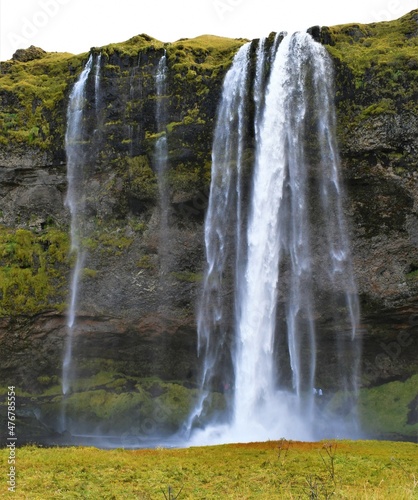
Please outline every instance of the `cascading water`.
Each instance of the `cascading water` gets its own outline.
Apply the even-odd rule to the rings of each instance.
[[[97,57],[95,64],[95,74],[94,78],[95,86],[95,103],[96,113],[97,113],[100,107],[100,86],[101,64],[101,59],[102,55],[100,53]]]
[[[260,40],[256,56],[255,75],[251,74],[251,47],[249,43],[240,49],[225,79],[214,139],[211,192],[205,226],[207,266],[198,318],[199,352],[203,359],[202,394],[190,419],[189,428],[202,427],[192,437],[197,443],[212,442],[263,440],[284,437],[300,439],[349,435],[355,433],[355,400],[359,349],[356,334],[359,313],[343,211],[333,104],[332,66],[325,49],[307,34],[295,33],[266,47],[266,40]],[[328,354],[318,362],[320,354],[326,347]]]
[[[159,136],[155,144],[154,155],[154,167],[157,174],[159,191],[160,221],[160,242],[159,246],[160,268],[163,276],[166,275],[168,262],[168,248],[167,244],[169,196],[167,181],[168,154],[167,135],[167,70],[166,54],[165,50],[159,61],[155,77],[156,97],[156,115],[157,133]]]
[[[157,169],[158,171],[165,170],[167,159],[167,140],[166,136],[167,114],[167,69],[166,54],[164,50],[164,54],[161,57],[158,64],[155,78],[156,96],[156,111],[157,133],[161,135],[156,142],[155,152]]]
[[[138,100],[142,99],[142,81],[140,75],[139,69],[141,65],[141,52],[138,56],[137,65],[132,68],[130,76],[129,87],[129,112],[127,115],[128,137],[130,146],[129,151],[131,157],[138,154],[138,144],[140,143],[139,132],[139,118],[136,114],[136,111]]]
[[[233,382],[230,345],[231,313],[234,307],[229,288],[241,271],[238,267],[242,265],[240,254],[245,245],[237,243],[243,235],[241,229],[242,203],[241,180],[244,139],[245,102],[247,98],[248,62],[250,44],[245,44],[236,54],[233,65],[225,78],[221,103],[219,107],[212,154],[212,171],[211,190],[205,226],[205,240],[207,264],[203,287],[203,293],[198,314],[198,349],[203,361],[203,367],[201,385],[202,393],[187,424],[188,432],[195,421],[205,420],[205,410],[212,405],[213,390],[228,392]],[[230,266],[233,272],[227,276],[226,271]]]
[[[67,159],[67,177],[68,187],[65,205],[70,209],[71,221],[71,250],[76,259],[71,279],[67,326],[67,336],[64,353],[62,375],[62,392],[66,396],[70,389],[72,374],[72,360],[73,340],[77,303],[79,281],[85,255],[81,247],[81,222],[84,206],[84,191],[83,187],[84,179],[83,167],[85,162],[85,155],[83,123],[85,109],[86,91],[86,84],[93,65],[93,58],[91,54],[86,64],[71,92],[67,112],[67,128],[65,138],[65,144]]]

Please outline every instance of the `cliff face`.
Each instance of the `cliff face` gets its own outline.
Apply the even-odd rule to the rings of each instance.
[[[362,302],[362,319],[364,323],[363,383],[381,384],[386,381],[407,377],[416,372],[417,324],[417,185],[418,122],[416,118],[416,106],[418,91],[418,68],[416,54],[418,27],[418,14],[416,11],[393,23],[380,23],[366,26],[352,25],[322,30],[322,37],[335,61],[340,144],[343,170],[347,188],[347,208],[351,217],[353,251],[356,277]]]
[[[90,134],[89,189],[85,206],[88,234],[82,242],[87,254],[80,286],[79,312],[74,349],[81,389],[106,392],[107,427],[114,429],[120,399],[127,391],[147,397],[124,407],[141,414],[151,399],[161,401],[171,409],[162,420],[168,429],[176,427],[191,396],[181,392],[196,383],[197,370],[195,313],[204,261],[203,222],[208,199],[212,134],[224,76],[241,41],[206,36],[165,45],[143,34],[124,43],[91,50],[94,64],[101,69],[88,83],[85,125]],[[418,305],[418,117],[418,11],[397,21],[364,26],[352,25],[311,30],[313,35],[325,44],[334,60],[340,148],[355,271],[362,304],[363,386],[386,384],[386,394],[391,381],[408,379],[416,369]],[[0,330],[1,384],[19,386],[27,413],[42,407],[43,422],[52,422],[58,410],[63,346],[67,331],[65,314],[72,257],[69,253],[69,214],[64,202],[67,186],[64,143],[68,95],[88,57],[32,51],[0,66],[0,253],[1,265]],[[161,231],[162,210],[155,165],[155,145],[158,138],[156,75],[159,60],[167,54],[167,140],[169,169],[166,180],[169,194],[166,232]],[[414,407],[408,392],[403,411],[409,420],[394,430],[392,422],[382,424],[378,432],[413,433]],[[90,413],[91,420],[101,422],[104,417],[84,400],[74,398],[70,407],[75,416],[81,403]],[[366,418],[376,418],[367,408],[369,394],[363,396]],[[24,396],[36,395],[37,401],[30,403]],[[160,378],[152,384],[144,381],[153,376]],[[329,356],[324,348],[324,364]],[[251,146],[245,153],[251,158]]]
[[[337,101],[339,114],[340,142],[344,171],[347,182],[353,223],[358,282],[362,293],[389,306],[398,305],[415,296],[416,288],[413,277],[416,266],[417,219],[416,214],[416,165],[418,147],[416,109],[418,67],[416,57],[416,43],[418,31],[418,17],[415,12],[393,24],[385,23],[363,26],[348,26],[326,30],[323,36],[329,36],[328,47],[337,63]]]
[[[88,321],[98,321],[109,336],[122,333],[135,338],[140,334],[172,336],[179,329],[186,345],[193,344],[195,294],[203,257],[202,228],[210,171],[210,156],[213,124],[223,76],[237,48],[243,42],[209,37],[175,43],[167,47],[168,78],[168,138],[170,199],[169,232],[161,242],[157,178],[154,166],[154,147],[157,136],[156,109],[156,69],[165,49],[163,44],[145,35],[131,40],[125,44],[92,50],[96,62],[101,58],[99,96],[95,95],[95,80],[89,79],[84,126],[91,135],[86,161],[89,171],[89,191],[85,210],[89,225],[84,243],[88,255],[80,290],[80,315]],[[3,127],[1,159],[1,212],[4,268],[14,270],[9,285],[3,286],[2,311],[4,317],[19,315],[28,329],[28,339],[38,327],[48,337],[48,331],[43,328],[45,314],[54,317],[55,346],[46,357],[42,348],[25,348],[20,344],[11,349],[8,340],[11,331],[6,327],[2,344],[13,367],[3,366],[4,370],[19,383],[33,385],[37,375],[42,375],[41,365],[56,374],[60,371],[62,343],[65,332],[65,312],[71,263],[68,238],[69,214],[64,202],[67,184],[64,143],[67,104],[70,90],[86,57],[57,56],[47,55],[40,59],[8,62],[3,65],[1,90]],[[35,247],[40,249],[36,262],[27,263],[7,248],[23,244],[31,260]],[[10,354],[17,351],[33,360],[27,370],[10,359]],[[60,266],[53,261],[42,270],[38,263],[52,251],[59,254]],[[169,246],[169,263],[164,276],[159,272],[160,262]],[[169,363],[161,370],[168,377],[177,372]],[[196,350],[187,348],[188,364],[192,363]],[[29,275],[29,286],[23,287],[24,267]],[[142,356],[132,355],[132,364],[138,363]],[[142,366],[137,368],[140,373],[151,374]],[[112,317],[119,320],[116,333]],[[184,371],[174,378],[184,378]],[[58,240],[52,244],[50,234]]]

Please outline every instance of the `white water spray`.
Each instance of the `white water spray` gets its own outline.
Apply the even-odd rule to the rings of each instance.
[[[327,437],[349,435],[354,432],[355,410],[353,405],[343,419],[324,410],[316,382],[327,379],[317,365],[318,343],[327,339],[333,346],[337,366],[331,375],[333,390],[355,398],[358,357],[358,347],[355,334],[358,321],[358,307],[342,204],[332,87],[332,66],[325,49],[307,34],[298,33],[284,38],[278,47],[274,42],[267,56],[264,39],[259,42],[251,105],[249,74],[249,44],[240,49],[225,79],[214,140],[211,191],[205,227],[207,265],[198,319],[199,351],[204,360],[201,398],[192,414],[189,425],[205,428],[194,432],[193,439],[198,443],[276,439],[282,437],[297,439],[314,439],[321,437],[324,429]],[[250,149],[248,116],[253,108],[255,155],[252,169],[243,160],[245,151]],[[216,395],[223,391],[227,411],[215,411]],[[273,61],[267,86],[264,82],[266,60]],[[252,182],[247,189],[245,176],[252,170]]]

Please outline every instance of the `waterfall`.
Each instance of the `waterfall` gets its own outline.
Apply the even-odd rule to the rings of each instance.
[[[140,135],[139,131],[140,125],[139,121],[140,119],[137,114],[138,100],[142,99],[142,81],[140,75],[141,57],[141,53],[139,53],[136,66],[132,67],[129,82],[129,102],[127,118],[128,134],[130,147],[129,148],[129,153],[131,157],[135,156],[138,152],[138,145],[140,141],[139,135]]]
[[[67,335],[64,353],[62,375],[62,391],[65,396],[69,392],[72,374],[72,359],[73,341],[77,304],[79,282],[85,256],[81,246],[81,229],[84,206],[84,174],[85,154],[83,122],[85,117],[86,85],[93,63],[93,58],[91,54],[87,63],[74,86],[70,95],[67,112],[67,128],[65,136],[65,144],[67,159],[67,178],[68,186],[65,204],[70,209],[71,221],[70,235],[71,239],[71,251],[75,258],[75,264],[72,272],[67,321]]]
[[[100,102],[99,104],[100,98],[100,81],[101,61],[101,52],[97,57],[95,65],[94,85],[95,89],[95,106],[96,110],[98,109]]]
[[[260,40],[255,56],[248,43],[239,50],[225,78],[213,143],[211,192],[205,224],[205,238],[207,263],[198,315],[198,347],[202,362],[201,396],[190,418],[189,429],[195,427],[193,438],[197,443],[277,439],[281,437],[310,440],[325,437],[354,435],[356,425],[355,401],[359,350],[356,328],[359,314],[356,289],[352,273],[349,244],[343,210],[343,191],[339,176],[339,160],[335,134],[336,127],[333,100],[332,64],[326,50],[307,34],[297,33],[276,40],[268,48],[266,39]],[[333,352],[327,358],[319,357],[325,346]]]
[[[221,390],[229,389],[233,381],[231,353],[228,347],[230,332],[230,310],[234,308],[229,288],[240,271],[234,266],[240,266],[242,259],[239,255],[243,246],[235,243],[243,236],[241,229],[242,203],[241,181],[244,138],[245,103],[247,96],[248,64],[250,44],[244,44],[236,55],[231,68],[225,78],[221,102],[219,106],[212,153],[212,168],[211,189],[205,225],[205,240],[207,264],[203,287],[203,292],[198,313],[198,352],[203,361],[201,385],[201,396],[186,425],[188,434],[194,422],[205,419],[205,410],[211,406],[211,394],[210,389]],[[232,276],[225,273],[230,264],[234,271]]]
[[[166,54],[165,50],[159,61],[155,77],[156,97],[157,97],[156,106],[157,133],[161,134],[160,138],[165,140],[157,140],[156,150],[161,154],[156,157],[165,163],[167,156],[166,134],[167,108],[167,70]]]
[[[94,84],[95,94],[95,106],[96,112],[97,114],[100,108],[100,97],[101,99],[100,90],[100,86],[101,64],[101,60],[102,54],[100,53],[97,57],[95,64]]]
[[[166,54],[165,50],[159,61],[155,77],[156,101],[156,124],[158,137],[155,144],[154,155],[154,167],[158,177],[159,197],[160,219],[160,242],[159,246],[160,266],[163,276],[167,273],[168,259],[168,251],[167,242],[168,226],[169,196],[167,180],[168,155],[167,134],[167,115],[168,111],[167,106],[167,67]]]

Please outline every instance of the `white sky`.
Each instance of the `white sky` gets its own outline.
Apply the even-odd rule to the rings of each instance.
[[[124,41],[138,34],[145,33],[165,42],[206,34],[211,34],[231,37],[256,38],[267,35],[272,31],[289,31],[304,30],[313,25],[331,25],[355,22],[365,23],[395,19],[418,7],[418,0],[249,0],[36,0],[0,0],[0,60],[10,59],[16,49],[35,45],[49,51],[80,53],[89,51],[91,47]]]

